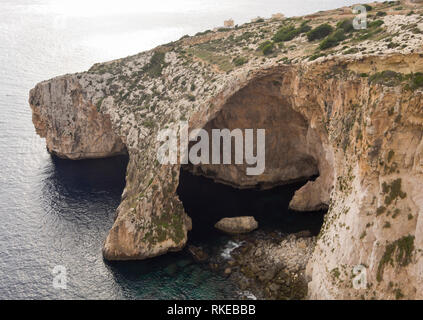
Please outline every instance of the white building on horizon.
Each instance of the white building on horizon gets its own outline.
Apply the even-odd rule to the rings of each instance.
[[[285,18],[285,15],[281,13],[274,13],[276,14],[272,14],[271,18],[274,19],[281,20]]]
[[[224,28],[233,28],[234,26],[234,20],[232,19],[227,19],[229,20],[225,20],[224,23]]]

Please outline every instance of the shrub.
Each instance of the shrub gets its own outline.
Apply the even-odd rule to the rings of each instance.
[[[272,41],[268,40],[264,42],[258,47],[259,48],[257,49],[262,51],[264,55],[267,55],[273,52],[274,50],[274,43]]]
[[[246,63],[247,61],[248,63],[248,59],[247,59],[244,57],[238,57],[234,59],[233,58],[233,62],[236,66],[240,66]]]
[[[323,50],[337,46],[339,43],[339,42],[343,41],[346,37],[345,38],[345,33],[343,29],[339,29],[325,39],[321,42],[319,47],[322,51]]]
[[[384,24],[384,21],[380,20],[376,20],[374,21],[369,23],[368,26],[370,28],[376,28]]]
[[[338,29],[342,29],[347,33],[352,32],[354,31],[353,20],[349,19],[345,19],[339,22],[338,23],[336,27]]]
[[[376,14],[376,16],[380,17],[388,15],[387,14],[387,13],[383,11],[378,11]]]
[[[312,29],[308,24],[309,21],[303,21],[300,26],[299,29],[301,34],[302,33],[306,33],[310,31]]]
[[[264,55],[268,55],[272,53],[274,49],[274,45],[273,43],[269,43],[267,44],[263,47],[262,51]]]
[[[423,73],[419,73],[421,72],[413,74],[412,79],[411,89],[415,89],[423,87]]]
[[[278,30],[274,36],[273,36],[272,40],[276,42],[290,41],[298,35],[299,35],[298,30],[293,26],[287,26],[289,27],[284,27]]]
[[[150,75],[152,77],[157,77],[161,75],[162,74],[162,70],[166,67],[165,58],[165,53],[163,52],[155,51],[149,62],[143,69],[143,71]]]
[[[258,50],[262,51],[265,46],[269,44],[272,44],[272,41],[268,40],[263,42],[259,45]]]
[[[280,42],[289,41],[293,39],[303,33],[305,33],[311,30],[311,26],[307,25],[308,21],[303,21],[305,22],[302,22],[299,28],[295,28],[295,27],[291,25],[291,26],[284,27],[277,31],[277,33],[273,36],[272,40],[276,42]]]
[[[308,41],[312,41],[322,39],[332,33],[333,29],[333,27],[326,23],[325,23],[313,29],[307,33],[307,35]]]

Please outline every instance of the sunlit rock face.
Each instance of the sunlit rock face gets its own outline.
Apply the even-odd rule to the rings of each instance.
[[[351,53],[346,53],[342,43],[325,56],[312,60],[309,52],[314,52],[319,43],[310,43],[302,36],[284,45],[291,50],[277,49],[266,57],[257,51],[262,39],[259,30],[267,27],[269,37],[280,28],[280,21],[270,21],[248,25],[226,32],[219,32],[182,40],[127,58],[96,65],[87,72],[53,79],[39,84],[31,93],[30,101],[38,134],[46,137],[48,148],[51,152],[68,157],[76,151],[77,158],[88,158],[95,154],[107,156],[128,150],[129,158],[125,188],[115,221],[105,241],[103,251],[105,259],[114,260],[144,259],[184,248],[188,233],[192,226],[176,193],[179,182],[180,164],[160,165],[156,157],[161,142],[157,141],[158,132],[165,128],[178,130],[180,121],[189,121],[189,129],[238,128],[266,129],[266,166],[263,175],[247,176],[245,165],[201,165],[189,167],[196,173],[212,177],[217,181],[243,188],[259,186],[265,188],[317,175],[317,179],[309,182],[296,192],[290,204],[291,209],[302,211],[329,208],[312,257],[308,263],[308,296],[313,299],[384,298],[423,298],[423,266],[421,254],[423,247],[422,211],[423,157],[423,95],[419,72],[423,72],[422,46],[423,35],[408,28],[398,28],[398,22],[418,27],[423,24],[419,15],[401,15],[394,10],[383,20],[382,32],[396,31],[401,45],[390,48],[383,37],[373,39],[347,42]],[[357,289],[353,287],[354,269],[358,264],[366,268],[367,286]],[[327,22],[333,11],[310,17],[312,26]],[[252,50],[239,51],[247,40],[238,39],[249,31],[248,43],[256,43]],[[248,62],[236,65],[232,60],[243,54]],[[344,11],[340,18],[352,17]]]
[[[30,93],[30,103],[33,113],[33,122],[37,132],[41,137],[45,137],[48,151],[53,154],[61,158],[74,159],[101,158],[123,154],[126,154],[126,149],[121,139],[112,129],[112,125],[109,116],[98,113],[92,101],[85,99],[82,87],[75,76],[68,76],[55,79],[53,82],[43,82],[37,85]]]

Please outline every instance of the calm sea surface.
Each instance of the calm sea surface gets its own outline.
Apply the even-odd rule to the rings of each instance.
[[[34,299],[104,298],[141,299],[207,299],[236,297],[236,290],[224,279],[195,264],[182,254],[170,255],[143,262],[109,264],[103,261],[101,254],[102,244],[113,222],[114,212],[119,203],[124,184],[125,158],[74,162],[54,159],[46,152],[44,141],[36,136],[31,120],[31,113],[27,102],[29,90],[38,82],[62,74],[86,70],[94,63],[130,55],[179,38],[186,34],[191,34],[221,25],[225,19],[232,18],[239,24],[258,16],[269,17],[272,13],[281,12],[288,16],[299,15],[355,3],[355,1],[330,0],[326,1],[250,0],[217,1],[207,0],[117,1],[93,0],[0,0],[0,247],[0,298],[7,299],[29,298]],[[67,267],[67,290],[54,289],[52,270],[57,264]],[[223,238],[218,241],[229,241]]]

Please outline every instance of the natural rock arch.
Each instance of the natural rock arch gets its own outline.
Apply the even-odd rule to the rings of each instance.
[[[318,132],[311,127],[309,121],[299,112],[293,109],[289,96],[285,96],[286,92],[283,87],[287,72],[283,69],[252,79],[248,84],[237,91],[226,101],[220,109],[202,128],[208,132],[211,141],[211,129],[266,129],[266,143],[265,152],[266,156],[265,171],[260,175],[246,175],[247,164],[238,165],[234,163],[234,143],[232,143],[232,164],[223,164],[219,165],[211,164],[189,165],[185,167],[193,172],[213,179],[217,182],[231,185],[237,188],[259,187],[265,189],[278,185],[291,183],[299,180],[303,180],[321,174],[315,182],[311,181],[298,192],[291,203],[293,209],[301,211],[313,211],[327,208],[332,180],[331,166],[328,162],[322,146],[322,138],[327,140],[327,136],[321,138]]]
[[[226,108],[242,94],[257,92],[269,100],[282,101],[305,120],[298,120],[302,139],[306,141],[307,148],[298,150],[315,161],[320,177],[297,192],[290,206],[299,210],[317,205],[329,204],[329,209],[312,257],[308,264],[309,298],[358,298],[362,292],[365,297],[392,298],[396,293],[389,288],[389,282],[397,283],[405,297],[422,297],[421,257],[422,237],[421,209],[423,205],[420,189],[422,178],[422,90],[411,91],[401,83],[392,86],[383,84],[383,79],[373,82],[367,75],[372,74],[378,76],[386,70],[394,70],[405,75],[423,71],[421,55],[417,54],[334,58],[284,65],[274,61],[268,65],[248,65],[228,74],[216,74],[215,87],[209,77],[203,84],[207,88],[196,96],[196,103],[191,103],[184,92],[170,104],[164,98],[151,117],[157,126],[140,120],[138,111],[117,103],[111,95],[105,98],[88,83],[100,76],[95,73],[68,75],[40,83],[31,92],[30,104],[33,109],[34,123],[41,135],[45,136],[49,150],[64,157],[72,158],[72,152],[77,149],[79,158],[90,157],[91,150],[102,146],[101,139],[92,140],[92,135],[74,135],[84,129],[91,131],[99,124],[90,120],[92,114],[102,123],[101,114],[110,119],[112,129],[110,141],[121,140],[129,155],[126,184],[115,222],[105,242],[103,251],[105,259],[114,260],[144,259],[180,249],[185,245],[191,224],[176,193],[179,180],[180,165],[161,166],[155,163],[158,144],[155,138],[159,127],[176,125],[171,120],[183,115],[190,120],[190,128],[202,128],[215,119],[217,125],[226,125]],[[351,288],[352,268],[359,264],[367,265],[369,288],[361,292]],[[407,264],[384,264],[386,252],[404,243],[408,244]],[[281,183],[281,171],[276,169],[275,180],[267,179],[262,184]],[[107,82],[95,82],[107,94],[111,94]],[[185,77],[193,77],[189,69],[183,69]],[[229,182],[228,174],[222,170],[222,176]],[[141,58],[147,61],[151,53],[147,53]],[[252,182],[243,180],[244,187]],[[116,150],[114,143],[109,150]],[[263,85],[270,91],[262,91]]]

